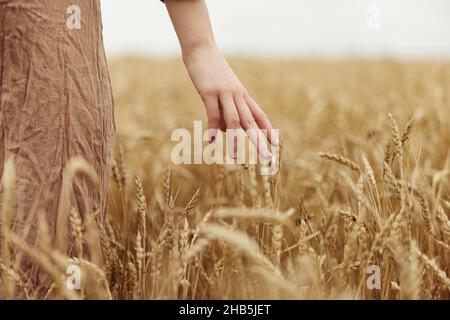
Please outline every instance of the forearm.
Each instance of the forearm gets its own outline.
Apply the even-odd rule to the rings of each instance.
[[[179,40],[183,56],[184,57],[199,48],[214,48],[216,47],[209,16],[206,4],[204,0],[165,0],[166,6],[174,27]]]
[[[181,46],[183,59],[190,77],[205,105],[208,117],[209,141],[214,142],[218,129],[224,130],[231,129],[235,130],[242,128],[247,130],[250,139],[262,156],[267,159],[271,157],[265,137],[274,145],[278,145],[278,138],[272,134],[272,125],[265,114],[258,105],[250,96],[245,88],[236,76],[224,57],[219,51],[215,43],[208,11],[204,0],[165,0],[166,5]],[[236,158],[237,154],[235,139],[228,137],[229,153],[232,158]],[[259,132],[263,128],[266,132]]]

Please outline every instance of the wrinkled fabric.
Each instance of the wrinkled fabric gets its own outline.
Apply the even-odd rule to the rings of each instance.
[[[60,196],[63,170],[69,159],[80,155],[96,170],[100,184],[94,185],[83,174],[75,179],[70,204],[83,217],[100,209],[97,222],[102,223],[105,212],[115,130],[111,87],[103,45],[100,5],[99,0],[0,0],[0,172],[3,172],[5,159],[12,158],[16,169],[16,208],[12,223],[14,232],[22,234],[29,228],[26,238],[30,244],[37,239],[38,213],[42,211],[48,221],[52,235],[56,234],[58,203]],[[80,8],[81,28],[71,30],[66,24],[68,17],[67,8],[74,4]],[[35,265],[25,271],[37,286],[45,286],[39,275],[40,271]]]

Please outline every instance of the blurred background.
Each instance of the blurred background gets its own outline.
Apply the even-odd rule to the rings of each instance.
[[[418,58],[450,57],[450,1],[444,0],[304,0],[207,0],[218,44],[226,54],[236,56],[274,56],[331,57],[354,56],[371,57],[382,56]],[[175,56],[179,51],[177,41],[164,5],[157,0],[102,0],[105,45],[108,55]]]
[[[413,117],[415,125],[411,138],[415,149],[420,156],[417,161],[426,168],[438,169],[445,165],[450,145],[450,127],[448,117],[450,98],[450,2],[446,0],[207,0],[216,39],[236,73],[253,97],[268,115],[275,127],[280,129],[282,138],[285,143],[282,174],[286,176],[286,188],[292,187],[290,192],[280,192],[280,206],[291,206],[296,203],[300,191],[317,182],[315,172],[322,169],[317,154],[322,151],[338,153],[352,159],[360,159],[360,151],[368,152],[368,160],[378,164],[376,170],[380,169],[390,130],[388,112],[398,118],[400,129]],[[131,175],[138,174],[146,183],[150,193],[166,167],[171,164],[170,155],[175,143],[170,140],[171,134],[176,127],[192,130],[194,120],[207,120],[203,104],[191,83],[179,56],[179,45],[164,4],[157,0],[102,0],[104,39],[109,62],[114,93],[118,144],[123,147]],[[186,202],[198,186],[208,184],[203,177],[215,176],[211,166],[175,166],[174,171],[182,175],[183,186],[179,194],[180,203]],[[323,199],[314,197],[308,200],[319,206]],[[307,182],[301,188],[297,184],[299,179]]]
[[[261,177],[257,166],[174,165],[169,157],[176,143],[171,141],[173,129],[184,128],[193,131],[194,120],[203,120],[206,129],[206,113],[179,57],[179,47],[165,7],[159,0],[103,0],[104,36],[114,94],[117,135],[116,170],[108,199],[111,221],[118,231],[114,238],[126,238],[123,248],[135,248],[134,225],[123,223],[129,212],[137,218],[134,176],[139,176],[148,204],[149,223],[146,236],[157,256],[174,257],[170,237],[186,234],[183,226],[194,229],[208,219],[217,221],[216,208],[233,208],[243,216],[255,209],[266,208],[269,215],[288,215],[299,226],[295,233],[275,227],[272,220],[258,223],[251,219],[233,218],[232,229],[236,228],[255,241],[265,257],[281,270],[296,289],[292,295],[278,289],[278,275],[257,275],[261,262],[235,260],[233,245],[206,247],[200,267],[190,265],[186,280],[179,276],[178,264],[167,258],[149,275],[153,289],[144,298],[191,297],[222,299],[297,298],[430,299],[449,299],[448,278],[450,229],[445,213],[450,217],[450,47],[450,0],[207,0],[217,41],[241,81],[281,133],[282,159],[278,176]],[[368,275],[363,267],[371,258],[383,271],[383,287],[381,291],[361,289]],[[437,267],[419,270],[410,249],[416,246],[445,270],[435,271]],[[113,283],[134,283],[120,274],[112,273]],[[137,294],[124,285],[124,297]],[[165,209],[173,194],[173,211]],[[184,210],[193,203],[196,208],[187,215]],[[183,287],[183,296],[170,290]],[[390,239],[402,239],[398,245]]]

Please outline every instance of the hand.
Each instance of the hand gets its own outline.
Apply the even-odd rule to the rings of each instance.
[[[190,76],[205,105],[208,119],[208,126],[210,134],[210,142],[214,141],[218,130],[235,129],[244,129],[247,133],[250,140],[257,149],[259,154],[267,160],[271,157],[267,142],[268,141],[275,146],[279,145],[278,137],[272,131],[273,127],[266,115],[258,105],[250,96],[218,49],[214,46],[195,48],[187,53],[183,52],[183,60]],[[236,140],[227,138],[231,157],[235,159],[237,156],[237,147]]]

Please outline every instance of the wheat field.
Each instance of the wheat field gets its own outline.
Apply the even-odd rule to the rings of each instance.
[[[232,59],[231,64],[249,91],[281,131],[282,151],[279,173],[274,176],[260,176],[257,165],[173,165],[170,160],[171,132],[176,128],[192,128],[193,120],[206,120],[202,104],[179,61],[124,58],[112,61],[110,65],[116,108],[117,145],[109,196],[106,225],[98,227],[90,217],[81,218],[74,210],[68,213],[74,246],[89,254],[68,255],[51,248],[45,236],[33,247],[3,228],[11,244],[39,264],[52,277],[53,285],[43,296],[32,287],[20,271],[2,257],[0,275],[9,295],[24,298],[111,299],[450,299],[450,183],[450,65],[446,62],[402,62],[390,60],[367,61],[352,59],[342,61],[254,59]],[[82,290],[69,290],[65,285],[67,266],[74,264],[82,268]],[[82,159],[75,159],[65,170],[91,172]],[[373,267],[380,269],[379,287],[370,287]],[[4,181],[13,180],[12,168]]]

